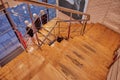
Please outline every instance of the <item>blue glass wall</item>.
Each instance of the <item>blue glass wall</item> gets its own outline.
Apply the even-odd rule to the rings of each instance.
[[[15,6],[17,7],[9,8],[8,11],[15,14],[11,14],[11,16],[17,27],[18,27],[19,31],[21,31],[24,36],[25,32],[25,26],[24,21],[27,20],[30,22],[31,22],[30,16],[29,13],[27,4],[23,4],[19,5]],[[34,13],[39,14],[40,12],[40,10],[45,10],[47,12],[45,7],[38,6],[32,5],[30,5],[30,10],[32,14]],[[56,17],[56,10],[54,9],[48,9],[48,14],[49,12],[48,16],[49,14],[49,20],[54,19],[52,18]],[[48,3],[52,4],[56,4],[55,0],[48,0]]]
[[[18,48],[16,47],[20,45],[18,40],[15,34],[10,26],[10,25],[5,15],[3,14],[1,14],[0,17],[0,59],[1,59],[7,55],[16,48]]]
[[[0,13],[0,59],[4,57],[10,53],[12,51],[18,46],[20,46],[20,44],[16,36],[9,23],[6,17],[3,13]],[[17,27],[17,28],[22,34],[23,35],[24,35],[26,31],[25,28],[26,27],[24,23],[25,20],[29,20],[30,23],[31,21],[28,10],[28,8],[26,4],[21,4],[14,7],[6,9],[11,13],[10,15],[12,19]],[[33,5],[30,5],[30,9],[32,14],[35,13],[39,14],[40,10],[43,10],[47,8],[38,6]],[[53,19],[56,15],[56,13],[54,9],[49,9],[49,20]],[[52,4],[56,4],[55,0],[48,0],[48,3]],[[38,0],[41,1],[43,0]]]
[[[48,9],[49,16],[49,20],[54,19],[52,18],[56,17],[56,10],[54,9]],[[56,4],[56,0],[48,0],[49,5],[50,4],[54,4],[55,5]],[[37,0],[41,2],[43,1],[41,0]]]
[[[49,20],[53,19],[56,15],[56,10],[54,9],[49,9]],[[56,0],[48,0],[49,5],[50,4],[54,4],[55,5],[56,4]]]

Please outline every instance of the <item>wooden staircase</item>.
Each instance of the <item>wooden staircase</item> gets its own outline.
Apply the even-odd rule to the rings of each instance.
[[[71,37],[72,36],[69,40],[65,40],[65,39],[61,42],[60,43],[56,41],[50,46],[46,44],[45,44],[40,48],[38,47],[34,49],[31,53],[27,53],[25,52],[13,60],[8,64],[4,67],[0,69],[0,79],[3,80],[106,80],[109,65],[113,62],[112,61],[114,51],[120,43],[120,34],[116,33],[102,25],[98,23],[96,24],[94,24],[92,23],[87,25],[87,28],[84,36],[76,35],[80,32],[77,32],[74,34],[71,33]],[[78,26],[76,25],[81,26],[77,24],[73,24],[71,25]],[[72,30],[76,30],[76,27],[73,28]],[[45,28],[48,30],[51,28]],[[32,46],[33,48],[35,47],[33,46]],[[60,24],[63,25],[65,24]]]
[[[120,40],[120,35],[110,30],[105,27],[102,26],[104,25],[98,24],[89,24],[87,27],[86,33],[85,36],[80,36],[74,37],[68,40],[64,40],[60,43],[56,42],[50,46],[44,45],[43,47],[42,45],[42,50],[41,55],[45,57],[49,62],[49,63],[53,65],[55,69],[61,73],[65,78],[65,79],[72,80],[81,80],[79,79],[86,80],[106,80],[107,72],[108,72],[108,68],[112,61],[113,56],[113,52],[117,46],[118,45],[120,44],[119,42]],[[111,36],[105,36],[110,34],[114,35],[114,39],[113,37],[112,41],[108,41],[109,44],[104,43],[105,40],[106,43],[107,41],[110,37]],[[95,32],[93,33],[97,35],[89,35],[89,33],[93,34],[92,29],[97,29],[93,31]],[[103,40],[101,39],[105,39],[104,41],[98,41],[101,40]],[[76,26],[78,24],[71,24]],[[76,28],[71,27],[73,28],[72,30]],[[100,29],[101,31],[101,32],[99,31]],[[79,33],[78,31],[77,34]],[[101,38],[99,37],[102,36]],[[113,42],[116,41],[118,42]],[[111,47],[112,44],[112,49]],[[62,25],[64,25],[63,23]],[[41,79],[40,77],[39,79]],[[72,33],[71,34],[72,36]],[[92,38],[93,37],[95,38]]]

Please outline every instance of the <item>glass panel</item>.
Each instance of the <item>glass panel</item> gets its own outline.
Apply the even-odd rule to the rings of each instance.
[[[10,25],[5,15],[5,13],[4,15],[1,11],[0,18],[0,26],[1,24],[0,29],[0,60],[6,56],[12,52],[10,51],[12,51],[16,48],[18,47],[16,45],[20,44],[19,43],[18,39],[17,38]],[[15,44],[16,43],[18,44]]]

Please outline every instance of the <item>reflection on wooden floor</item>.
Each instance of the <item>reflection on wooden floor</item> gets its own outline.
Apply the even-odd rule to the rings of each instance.
[[[32,51],[28,53],[26,52],[24,52],[17,57],[6,65],[4,67],[0,68],[0,80],[106,80],[106,76],[108,71],[108,67],[111,63],[112,62],[113,54],[114,51],[120,43],[120,35],[100,24],[99,23],[95,24],[92,23],[87,25],[87,28],[84,36],[75,36],[68,40],[64,40],[60,43],[56,42],[50,46],[46,45],[44,45],[40,48],[36,46],[33,45],[28,48],[33,50]],[[51,23],[50,21],[47,25],[44,26],[49,26],[53,24],[54,23],[54,19]],[[74,26],[78,26],[78,24],[74,24]]]

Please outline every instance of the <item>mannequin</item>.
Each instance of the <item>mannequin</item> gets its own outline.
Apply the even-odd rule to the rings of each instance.
[[[41,21],[39,16],[35,13],[33,13],[33,16],[35,20],[34,23],[37,30],[38,32],[41,28]]]
[[[40,12],[42,23],[43,25],[47,23],[47,15],[44,10],[41,10]]]
[[[26,31],[27,35],[31,38],[32,41],[35,45],[34,33],[33,29],[32,28],[32,24],[28,22],[30,21],[26,20],[24,22],[26,25]]]

